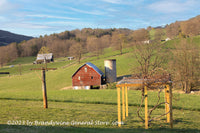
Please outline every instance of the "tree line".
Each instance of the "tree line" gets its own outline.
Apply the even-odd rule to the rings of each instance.
[[[85,28],[81,30],[66,31],[58,34],[52,34],[48,36],[47,35],[32,39],[27,41],[23,41],[20,43],[12,43],[9,45],[0,47],[0,64],[2,65],[7,63],[17,58],[17,57],[36,56],[42,46],[46,46],[54,55],[56,57],[74,56],[80,61],[82,54],[89,52],[93,54],[94,56],[98,56],[103,53],[103,48],[111,47],[116,50],[120,50],[121,55],[123,52],[123,48],[131,46],[137,42],[144,42],[150,40],[159,41],[167,37],[173,39],[179,37],[188,37],[195,36],[200,34],[200,16],[191,19],[187,21],[177,22],[171,24],[164,27],[156,28],[149,27],[145,29],[134,30],[126,29],[97,29]],[[154,31],[153,37],[149,34],[153,29]]]

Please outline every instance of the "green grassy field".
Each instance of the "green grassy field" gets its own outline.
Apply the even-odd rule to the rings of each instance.
[[[68,131],[73,132],[120,132],[144,132],[180,132],[200,132],[200,126],[199,128],[200,120],[199,121],[200,114],[200,104],[199,95],[173,94],[180,98],[178,101],[174,99],[173,102],[174,129],[169,129],[169,124],[165,122],[165,117],[158,121],[152,122],[149,130],[145,131],[144,127],[144,123],[139,119],[136,113],[138,107],[140,102],[141,96],[141,92],[132,90],[129,91],[129,116],[124,123],[121,128],[118,128],[116,124],[117,118],[117,95],[116,90],[48,90],[48,101],[49,109],[43,109],[42,92],[38,90],[36,91],[30,91],[3,92],[0,93],[1,100],[0,98],[1,108],[0,113],[1,118],[0,123],[0,132],[22,132],[28,130],[25,132],[64,132]],[[152,108],[155,103],[157,99],[157,92],[149,92],[149,108]],[[165,107],[161,106],[153,112],[153,117],[157,116],[164,113],[164,108]],[[142,107],[141,113],[144,118],[144,110]],[[161,93],[162,102],[164,99],[163,93]],[[55,123],[57,121],[57,126]],[[52,122],[54,122],[53,126]],[[190,102],[195,101],[197,102]]]
[[[147,133],[156,132],[200,132],[200,101],[198,93],[193,95],[174,93],[173,96],[173,103],[174,129],[169,129],[169,125],[163,116],[159,121],[151,122],[149,131],[144,129],[144,124],[138,117],[136,113],[141,99],[141,91],[129,90],[129,116],[126,120],[124,125],[120,128],[116,125],[117,117],[117,96],[116,89],[100,90],[62,90],[62,88],[66,87],[70,88],[71,84],[71,76],[80,66],[86,62],[92,62],[104,72],[104,59],[117,59],[117,76],[129,75],[132,74],[131,69],[133,66],[137,66],[137,64],[131,53],[132,49],[124,49],[124,53],[122,56],[118,50],[113,52],[110,48],[105,50],[104,54],[98,57],[89,57],[92,55],[84,55],[84,58],[79,65],[76,61],[69,61],[65,58],[56,59],[54,63],[48,64],[48,67],[55,67],[59,69],[52,71],[48,71],[46,76],[47,78],[47,91],[49,108],[45,110],[43,107],[41,85],[41,71],[30,71],[30,68],[34,68],[41,67],[41,65],[33,65],[32,63],[35,59],[34,57],[24,58],[26,59],[21,58],[0,69],[0,71],[9,71],[11,76],[5,75],[1,75],[0,80],[0,132],[4,133],[17,132],[39,133],[48,132],[52,133],[57,132],[113,132],[149,132]],[[155,104],[157,100],[157,91],[149,91],[149,108],[152,108]],[[154,117],[164,113],[164,106],[160,106],[153,114]],[[167,42],[165,48],[173,48],[172,43]],[[22,64],[22,75],[19,75],[19,68],[18,64]],[[164,101],[164,94],[161,92],[161,101]],[[144,109],[143,107],[140,114],[144,117]],[[14,67],[9,67],[10,65],[14,65]]]
[[[87,62],[91,62],[95,64],[97,66],[104,71],[104,60],[107,59],[113,58],[118,60],[117,63],[118,70],[119,70],[117,74],[120,75],[129,73],[130,74],[129,66],[135,61],[131,55],[132,55],[131,52],[132,51],[134,50],[129,48],[123,50],[123,54],[124,53],[121,57],[119,51],[114,51],[110,48],[106,49],[105,48],[104,54],[98,57],[86,54],[87,55],[83,55],[83,59],[82,59],[80,64],[78,64],[76,60],[70,61],[67,60],[67,58],[61,58],[55,59],[55,62],[53,63],[48,63],[46,67],[53,68],[63,69],[65,72],[64,68],[69,69],[76,67],[76,69],[83,64]],[[21,68],[21,73],[23,74],[27,74],[31,73],[30,69],[33,68],[37,68],[46,66],[43,64],[33,64],[33,61],[36,59],[33,57],[26,57],[24,58],[18,58],[18,59],[14,61],[9,63],[8,65],[3,67],[4,68],[0,68],[0,72],[4,72],[6,71],[10,72],[10,75],[20,75],[20,66]],[[0,77],[3,77],[7,75],[5,75],[0,75]],[[21,64],[21,66],[18,65]]]
[[[126,53],[131,49],[125,49],[123,55],[120,55],[118,50],[112,53],[112,49],[107,49],[106,53],[103,55],[99,57],[92,57],[83,59],[79,65],[76,61],[63,61],[57,60],[53,63],[49,63],[46,67],[53,68],[57,68],[57,70],[53,71],[48,71],[47,74],[47,85],[49,90],[57,90],[66,87],[71,86],[71,77],[74,72],[84,63],[87,62],[91,62],[93,63],[103,71],[104,71],[104,60],[107,59],[113,58],[117,60],[117,75],[119,76],[132,74],[131,70],[132,64],[134,64],[135,59],[131,56],[131,53]],[[42,66],[44,64],[34,65],[30,63],[29,63],[22,65],[23,71],[22,70],[22,75],[19,75],[18,65],[11,68],[7,66],[3,68],[0,69],[0,72],[4,71],[8,71],[10,72],[10,76],[6,75],[1,75],[0,80],[0,87],[3,91],[6,88],[10,88],[10,91],[19,90],[32,90],[30,91],[36,90],[36,89],[41,87],[41,83],[40,79],[41,75],[41,71],[32,71],[29,69],[33,68],[37,68]]]

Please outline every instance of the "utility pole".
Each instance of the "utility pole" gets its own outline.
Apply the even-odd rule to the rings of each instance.
[[[46,76],[45,71],[50,70],[55,70],[58,68],[47,68],[41,67],[43,68],[33,68],[29,70],[42,70],[42,86],[43,98],[43,102],[44,108],[48,108],[47,96],[46,89]]]

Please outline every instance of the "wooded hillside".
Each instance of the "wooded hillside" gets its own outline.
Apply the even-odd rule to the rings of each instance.
[[[19,43],[12,43],[7,46],[0,47],[0,64],[2,65],[15,59],[18,57],[36,56],[42,46],[46,46],[54,55],[56,57],[75,56],[79,60],[81,59],[81,55],[85,53],[91,53],[95,56],[98,56],[103,53],[103,48],[111,47],[116,50],[120,50],[123,55],[123,48],[132,46],[140,42],[147,43],[151,42],[155,42],[159,43],[167,38],[173,39],[176,38],[181,37],[185,38],[198,35],[200,34],[200,16],[196,17],[191,19],[187,21],[177,22],[171,24],[164,27],[155,28],[149,27],[146,29],[140,29],[135,31],[128,29],[97,29],[85,28],[81,30],[65,31],[61,33],[42,36],[27,41],[23,41]]]

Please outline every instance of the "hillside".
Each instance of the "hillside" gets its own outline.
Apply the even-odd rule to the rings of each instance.
[[[16,34],[6,31],[0,30],[0,46],[4,46],[9,44],[13,42],[15,42],[19,43],[24,40],[29,40],[33,38],[34,37],[27,36]]]
[[[119,50],[114,50],[111,48],[105,48],[102,54],[97,57],[92,55],[92,53],[84,53],[80,64],[75,60],[68,61],[67,57],[55,58],[55,62],[47,64],[47,68],[57,68],[57,70],[50,70],[46,72],[46,77],[48,104],[48,109],[43,109],[43,103],[41,87],[41,71],[37,70],[33,71],[29,70],[32,68],[40,68],[42,64],[32,64],[36,57],[21,57],[14,61],[9,63],[10,66],[5,66],[0,68],[0,72],[10,71],[11,75],[0,75],[0,103],[3,107],[0,111],[1,117],[0,124],[1,122],[0,132],[10,131],[17,132],[69,132],[105,132],[145,132],[149,133],[160,132],[199,132],[200,130],[199,124],[200,102],[199,93],[191,94],[183,94],[177,93],[175,86],[173,89],[173,111],[174,129],[169,129],[169,125],[164,116],[159,121],[153,121],[150,125],[150,130],[144,130],[144,124],[138,116],[136,112],[141,102],[141,90],[129,90],[128,93],[129,117],[126,118],[125,124],[119,129],[116,124],[117,118],[117,93],[115,88],[115,84],[108,84],[108,89],[96,90],[72,90],[72,81],[71,76],[81,65],[87,62],[90,62],[94,64],[104,72],[104,59],[116,59],[117,71],[118,80],[122,76],[133,75],[132,68],[138,66],[137,59],[133,56],[134,48],[123,48],[123,54],[121,55]],[[157,91],[148,90],[148,104],[149,109],[153,108],[156,105],[158,98],[161,99],[160,102],[164,102],[164,89],[159,89],[159,97]],[[163,43],[162,46],[164,46],[162,52],[164,52],[167,57],[170,57],[170,53],[166,51],[174,50],[174,44],[180,45],[174,42],[180,42],[180,39],[175,39]],[[99,121],[112,123],[108,125],[74,125],[75,121]],[[45,125],[35,124],[27,126],[26,121],[33,122],[58,122],[69,122],[69,125]],[[165,113],[164,104],[155,109],[151,117],[156,117]],[[199,44],[200,40],[200,36],[193,37],[193,42]],[[144,106],[141,107],[141,115],[144,119]],[[15,121],[22,122],[26,124],[14,124]]]
[[[174,125],[175,129],[169,129],[169,124],[165,122],[165,117],[158,121],[153,121],[150,126],[151,126],[151,130],[145,130],[144,125],[137,115],[136,111],[137,111],[141,101],[141,91],[137,90],[128,90],[129,108],[129,117],[126,118],[125,124],[119,129],[116,124],[104,125],[60,125],[50,126],[30,125],[32,126],[22,125],[10,126],[9,120],[18,121],[56,121],[60,122],[89,121],[103,121],[111,123],[115,122],[117,119],[117,94],[116,89],[92,90],[73,90],[69,89],[71,85],[71,76],[84,62],[91,62],[98,66],[104,72],[104,66],[103,61],[106,59],[111,59],[115,58],[117,61],[117,73],[118,77],[126,75],[132,74],[131,68],[138,65],[136,60],[132,55],[134,50],[129,48],[123,50],[124,55],[120,55],[120,50],[114,51],[110,48],[104,49],[104,54],[97,57],[91,56],[91,54],[84,54],[80,64],[74,60],[70,61],[66,58],[56,58],[54,63],[49,63],[47,68],[59,68],[56,70],[46,72],[46,77],[48,101],[49,109],[44,110],[42,106],[41,77],[41,71],[31,71],[30,68],[42,67],[40,65],[36,65],[31,63],[36,57],[26,57],[18,58],[15,62],[11,62],[14,66],[10,67],[6,66],[0,69],[0,71],[7,71],[11,72],[11,76],[0,77],[0,103],[3,107],[0,111],[2,119],[0,121],[1,125],[0,132],[5,132],[4,127],[7,130],[17,132],[63,132],[83,132],[83,130],[86,132],[127,132],[145,132],[149,133],[156,132],[199,132],[200,130],[199,126],[200,122],[199,120],[200,104],[199,94],[181,94],[173,92],[173,102]],[[157,102],[157,91],[148,91],[148,100],[149,108],[152,108]],[[153,116],[157,116],[164,113],[164,106],[162,105],[157,109],[155,110]],[[170,48],[175,40],[171,40],[164,44],[166,49]],[[164,89],[161,93],[160,102],[164,102]],[[16,64],[22,64],[22,75],[19,75],[19,65]],[[142,106],[141,114],[144,118],[144,106]],[[197,37],[195,41],[200,42],[200,37]]]
[[[105,48],[102,54],[97,57],[92,55],[94,54],[90,53],[86,53],[82,55],[82,58],[79,65],[78,60],[74,60],[70,61],[65,57],[59,58],[55,58],[55,62],[53,63],[49,63],[48,66],[50,68],[58,68],[58,70],[54,71],[49,71],[48,74],[48,81],[47,81],[49,85],[48,88],[52,90],[58,90],[62,88],[71,86],[72,85],[71,78],[72,75],[76,70],[78,68],[82,65],[87,62],[90,62],[94,64],[104,72],[104,60],[109,59],[116,59],[117,61],[117,75],[119,79],[122,76],[129,75],[133,74],[133,67],[137,67],[139,65],[136,58],[132,55],[134,55],[134,49],[132,48],[125,48],[123,49],[123,53],[121,56],[120,51],[121,50],[114,50],[110,47],[111,48]],[[13,87],[16,88],[12,85],[19,86],[22,88],[27,89],[34,90],[35,86],[39,87],[40,83],[38,75],[40,75],[41,71],[38,71],[34,72],[29,70],[32,68],[37,68],[42,67],[40,66],[44,64],[33,64],[32,62],[35,60],[36,56],[31,56],[33,57],[21,57],[14,61],[9,63],[8,66],[3,66],[5,67],[0,68],[0,72],[10,72],[9,82],[6,82],[8,75],[0,75],[1,79],[2,87],[0,84],[0,88],[4,89],[2,88],[8,87],[12,90]],[[164,68],[169,68],[168,70],[171,70],[170,69],[168,65],[167,67],[168,62],[171,62],[172,56],[171,52],[175,49],[175,45],[179,45],[180,39],[175,39],[163,43],[162,46],[165,46],[161,49],[167,58],[165,63],[163,65]],[[193,41],[195,45],[196,44],[200,47],[199,43],[200,41],[200,36],[195,36],[197,37],[193,37]],[[27,84],[25,86],[25,83],[29,83]],[[31,82],[28,81],[31,79]],[[172,66],[172,64],[169,65]],[[21,73],[22,75],[19,74]]]

